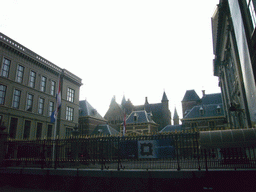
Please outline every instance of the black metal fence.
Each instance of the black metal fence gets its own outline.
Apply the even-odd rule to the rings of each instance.
[[[66,168],[97,169],[162,169],[196,169],[200,170],[217,169],[228,169],[251,168],[256,168],[255,148],[222,148],[200,149],[199,133],[175,133],[164,135],[140,136],[116,137],[93,137],[87,138],[77,137],[73,137],[66,139],[59,139],[53,140],[49,139],[39,140],[10,140],[6,142],[6,154],[2,166],[9,167],[13,166],[17,167]]]

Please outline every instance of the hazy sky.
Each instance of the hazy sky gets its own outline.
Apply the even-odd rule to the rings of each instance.
[[[181,101],[186,91],[194,88],[201,98],[201,90],[205,89],[207,93],[221,92],[218,86],[218,78],[213,76],[213,60],[211,25],[211,17],[219,0],[184,0],[180,1],[170,0],[77,0],[70,1],[62,0],[0,0],[1,7],[0,16],[0,31],[19,43],[60,67],[68,70],[82,79],[83,85],[80,90],[80,100],[86,99],[103,117],[109,106],[111,99],[115,94],[117,102],[121,103],[123,95],[131,100],[134,105],[143,105],[147,96],[149,103],[160,103],[164,89],[169,100],[169,106],[173,116],[174,107],[176,106],[181,119],[182,117]]]

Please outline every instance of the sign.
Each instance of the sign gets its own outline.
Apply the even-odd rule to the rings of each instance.
[[[175,148],[172,144],[171,139],[162,139],[160,140],[142,140],[138,141],[138,158],[171,158],[175,157]]]

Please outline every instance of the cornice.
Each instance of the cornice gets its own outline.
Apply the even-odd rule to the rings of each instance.
[[[42,68],[43,68],[56,74],[56,75],[61,74],[65,75],[63,76],[65,77],[77,84],[81,86],[82,84],[82,79],[73,74],[67,70],[61,68],[44,58],[22,45],[0,32],[0,44],[4,47],[11,50],[15,53],[22,56],[27,59],[34,62],[36,64]]]

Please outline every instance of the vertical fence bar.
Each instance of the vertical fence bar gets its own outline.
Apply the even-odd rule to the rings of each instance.
[[[205,165],[206,171],[208,171],[207,158],[207,151],[208,150],[204,149],[205,161]]]
[[[199,172],[201,169],[200,164],[200,160],[199,147],[198,139],[199,137],[199,133],[197,133],[196,136],[196,143],[197,151],[196,149],[197,155],[198,168]]]
[[[54,149],[55,147],[54,151],[55,149],[55,153],[53,161],[54,161],[54,169],[57,169],[57,161],[58,157],[57,159],[58,155],[57,153],[59,152],[57,152],[58,146],[57,148],[58,144],[58,136],[57,139],[56,138],[53,142],[55,143]]]
[[[120,138],[119,135],[117,140],[118,152],[118,163],[117,170],[120,171]]]
[[[44,168],[45,160],[45,143],[46,145],[45,141],[46,142],[44,138],[43,143],[43,145],[41,159],[41,168],[43,169]]]
[[[177,142],[178,138],[176,137],[178,137],[176,133],[175,138],[176,146],[176,150],[177,148],[176,153],[177,167],[178,172],[180,169],[179,158],[179,154],[178,149],[179,151],[178,140]]]

